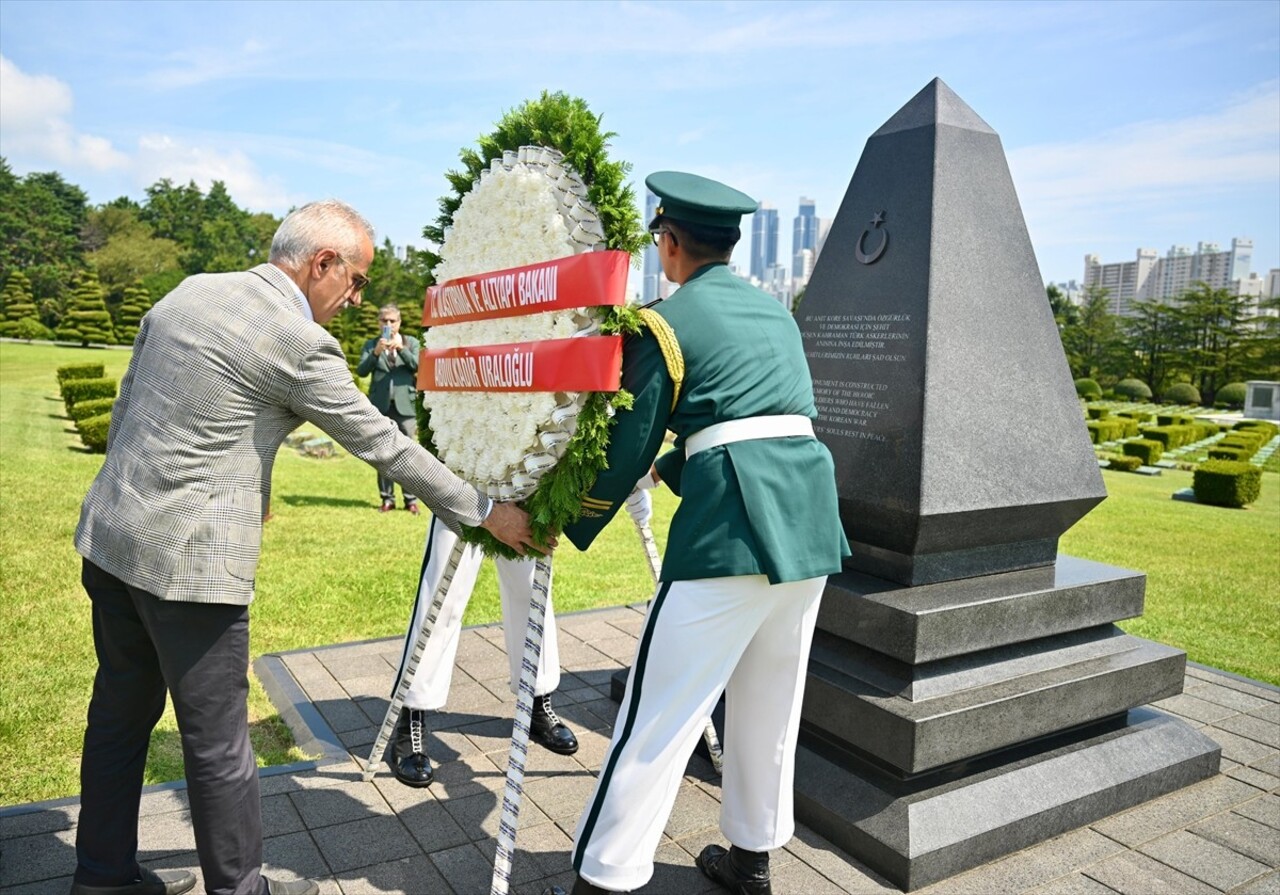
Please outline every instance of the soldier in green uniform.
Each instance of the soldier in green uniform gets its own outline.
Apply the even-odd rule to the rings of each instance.
[[[608,451],[608,467],[582,501],[582,517],[564,532],[578,548],[585,550],[621,505],[644,512],[633,489],[664,481],[682,500],[671,524],[660,587],[650,606],[610,745],[596,788],[579,821],[573,853],[575,895],[639,889],[653,874],[653,856],[676,796],[688,758],[721,691],[726,699],[721,829],[731,847],[707,846],[696,862],[705,874],[735,893],[769,894],[768,851],[782,846],[793,835],[794,754],[810,643],[825,580],[849,553],[838,516],[833,463],[828,451],[811,433],[816,408],[799,330],[783,305],[731,273],[727,265],[743,214],[755,211],[757,202],[724,184],[686,173],[658,172],[645,181],[662,202],[650,227],[666,277],[681,286],[669,300],[642,312],[649,330],[624,346],[623,385],[636,396],[633,410],[619,413]],[[677,434],[673,449],[653,463],[668,428]]]

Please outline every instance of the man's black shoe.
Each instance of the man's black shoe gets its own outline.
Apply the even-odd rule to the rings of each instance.
[[[534,697],[530,725],[530,739],[557,754],[570,755],[576,753],[579,747],[576,737],[557,715],[550,701],[550,694]]]
[[[286,881],[262,877],[267,885],[268,895],[319,895],[320,889],[317,883],[309,879]]]
[[[194,888],[197,879],[193,873],[181,870],[167,870],[153,871],[147,868],[140,868],[139,877],[132,882],[116,886],[94,886],[74,882],[70,890],[72,895],[181,895]]]
[[[429,786],[434,781],[434,772],[426,750],[426,737],[425,710],[402,708],[393,743],[391,769],[397,780],[406,786],[419,788]]]
[[[705,876],[721,885],[734,895],[772,895],[768,852],[749,852],[732,845],[729,851],[718,845],[708,845],[697,857],[696,864]]]

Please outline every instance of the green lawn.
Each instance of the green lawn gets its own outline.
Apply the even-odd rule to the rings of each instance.
[[[0,805],[65,796],[78,791],[78,754],[94,667],[88,603],[79,585],[79,560],[70,544],[81,500],[102,460],[83,451],[58,397],[53,368],[70,362],[103,361],[110,376],[123,374],[129,352],[0,343],[0,600],[5,626],[0,654]],[[1125,626],[1135,633],[1179,646],[1194,660],[1280,684],[1276,620],[1280,575],[1280,485],[1275,474],[1265,474],[1260,504],[1247,510],[1226,510],[1171,501],[1170,493],[1190,484],[1190,473],[1168,472],[1157,479],[1104,471],[1111,497],[1065,536],[1065,552],[1149,572],[1147,615]],[[275,467],[272,521],[266,525],[257,599],[252,610],[252,654],[402,635],[412,600],[428,521],[402,512],[378,514],[374,471],[353,458],[308,459],[284,448]],[[644,600],[650,590],[645,558],[625,516],[612,524],[587,558],[567,545],[556,552],[556,608],[559,613]],[[251,705],[255,746],[264,765],[295,760],[288,734],[256,683]],[[153,739],[147,779],[149,783],[181,777],[181,760],[173,716],[167,714]],[[499,613],[493,566],[486,564],[465,620],[470,624],[495,621]],[[654,527],[661,543],[675,501],[663,491]]]

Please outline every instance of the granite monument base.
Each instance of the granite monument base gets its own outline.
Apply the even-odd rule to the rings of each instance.
[[[796,818],[906,891],[914,890],[1217,774],[1221,747],[1183,722],[1153,709],[1143,708],[996,754],[972,759],[903,781],[830,743],[810,729],[803,730],[796,765]]]

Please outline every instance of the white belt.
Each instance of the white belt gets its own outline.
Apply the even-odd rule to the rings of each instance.
[[[740,441],[797,436],[813,437],[812,421],[807,417],[796,415],[774,415],[753,417],[728,421],[711,425],[689,436],[685,443],[686,459],[713,447]]]

